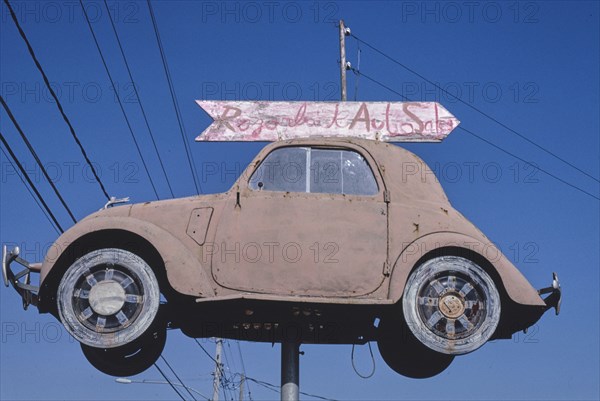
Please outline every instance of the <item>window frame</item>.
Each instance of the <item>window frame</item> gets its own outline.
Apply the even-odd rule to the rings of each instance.
[[[352,144],[327,144],[305,143],[298,143],[296,144],[284,144],[273,148],[267,149],[258,156],[256,161],[250,165],[250,172],[244,180],[244,192],[259,195],[280,196],[291,197],[289,196],[314,197],[325,197],[348,198],[359,200],[383,200],[383,195],[386,190],[386,186],[381,173],[380,166],[366,149],[358,145]],[[250,187],[251,180],[256,172],[272,153],[285,148],[306,148],[324,150],[344,150],[354,152],[361,156],[370,170],[377,186],[377,192],[371,195],[352,194],[317,192],[278,191],[268,190],[258,190]]]

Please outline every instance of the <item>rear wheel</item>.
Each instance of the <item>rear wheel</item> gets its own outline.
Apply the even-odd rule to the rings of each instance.
[[[455,256],[444,256],[431,259],[418,266],[407,281],[403,297],[403,314],[409,329],[421,343],[432,350],[442,354],[457,355],[469,353],[477,349],[490,339],[497,327],[500,317],[500,296],[492,279],[482,268],[471,260]]]
[[[157,317],[160,300],[159,284],[153,271],[145,261],[131,252],[114,248],[107,248],[91,252],[78,259],[68,268],[59,285],[57,296],[59,317],[68,332],[83,345],[94,348],[103,349],[119,348],[133,342],[146,334]]]

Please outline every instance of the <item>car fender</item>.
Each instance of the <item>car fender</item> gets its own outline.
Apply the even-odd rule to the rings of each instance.
[[[434,232],[418,238],[403,249],[394,264],[391,274],[389,293],[389,299],[397,302],[401,299],[408,276],[415,267],[421,258],[430,252],[444,248],[461,248],[469,250],[488,260],[497,273],[509,298],[518,304],[536,306],[544,306],[544,302],[536,291],[519,271],[502,253],[493,243],[484,241],[462,234],[454,232]]]
[[[199,297],[205,297],[214,296],[214,291],[198,257],[178,239],[166,230],[154,224],[131,217],[121,216],[117,217],[96,217],[85,219],[74,226],[59,237],[47,253],[42,265],[40,281],[42,284],[64,252],[81,237],[107,230],[120,230],[135,234],[145,239],[152,244],[160,255],[164,263],[169,283],[177,292],[187,295]]]

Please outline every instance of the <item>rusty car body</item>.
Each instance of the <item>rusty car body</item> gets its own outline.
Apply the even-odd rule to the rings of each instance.
[[[82,345],[84,353],[93,365],[108,374],[125,375],[141,372],[157,359],[164,345],[167,326],[179,328],[190,337],[221,337],[255,341],[358,344],[377,340],[384,360],[397,372],[410,377],[428,377],[443,371],[455,356],[475,350],[491,339],[505,338],[534,324],[547,309],[560,306],[560,286],[555,275],[553,286],[538,292],[487,237],[452,206],[430,168],[413,153],[392,144],[363,139],[316,137],[273,142],[264,148],[228,192],[106,208],[84,218],[58,238],[40,266],[19,258],[18,249],[2,253],[4,278],[22,295],[25,307],[32,302],[43,313],[53,313]],[[40,272],[39,288],[30,283],[31,272]],[[27,267],[15,275],[10,266],[15,261]],[[539,294],[550,293],[544,300]]]

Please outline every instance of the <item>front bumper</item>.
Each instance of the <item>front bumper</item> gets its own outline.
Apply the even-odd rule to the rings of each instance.
[[[38,306],[38,299],[39,287],[31,284],[31,273],[40,273],[41,269],[41,263],[31,263],[19,257],[20,251],[19,247],[15,247],[9,252],[4,244],[2,251],[2,274],[4,283],[7,288],[10,284],[17,292],[21,296],[23,303],[23,308],[27,309],[29,305]],[[17,273],[13,273],[10,264],[16,262],[26,268]]]

